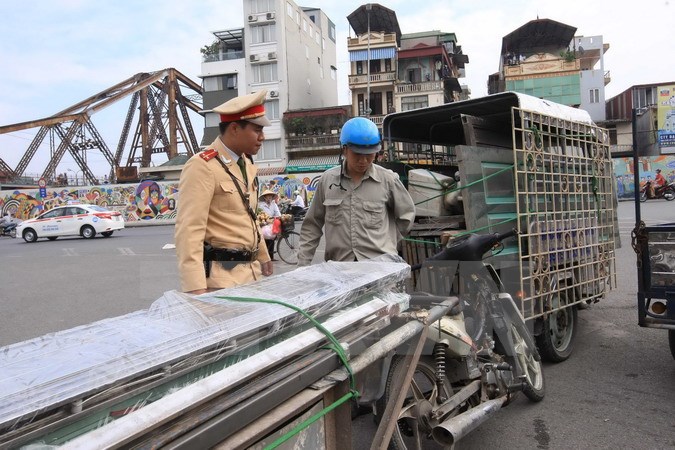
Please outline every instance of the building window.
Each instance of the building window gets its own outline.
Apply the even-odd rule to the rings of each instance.
[[[205,92],[219,91],[230,89],[237,89],[237,74],[227,74],[218,76],[204,78],[203,83],[203,87]]]
[[[363,74],[363,62],[361,61],[357,61],[356,64],[356,73],[359,75]]]
[[[302,19],[303,31],[307,32],[307,23],[306,19],[302,18],[304,19]]]
[[[309,35],[310,39],[313,39],[314,37],[314,30],[312,26],[310,24],[309,29]]]
[[[269,120],[280,120],[279,107],[279,100],[269,100],[265,102],[265,113]]]
[[[293,18],[294,10],[293,5],[292,7],[291,3],[287,2],[287,15],[292,18]]]
[[[251,32],[251,40],[252,44],[266,43],[275,41],[276,29],[275,24],[268,24],[264,25],[252,26],[250,30]]]
[[[410,96],[401,98],[401,107],[402,111],[404,111],[416,109],[426,107],[428,106],[428,96],[423,95],[421,96]]]
[[[274,139],[268,140],[264,140],[260,151],[256,157],[256,161],[277,160],[281,159],[281,143],[280,139]]]
[[[331,66],[331,78],[332,80],[336,80],[337,76],[337,68],[335,66]]]
[[[322,49],[325,50],[326,48],[326,42],[325,38],[322,38]]]
[[[276,2],[273,0],[251,0],[251,13],[256,13],[273,12],[275,11],[274,6]]]
[[[386,58],[388,59],[385,59],[385,72],[390,72],[392,71],[391,64],[392,60],[390,58]]]
[[[306,58],[309,59],[309,49],[308,45],[305,44],[305,48]]]
[[[317,29],[317,32],[315,34],[315,41],[317,45],[320,45],[320,41],[321,37]]]
[[[329,23],[329,37],[334,43],[336,40],[336,34],[335,25],[331,23]]]
[[[277,70],[277,63],[273,63],[269,64],[263,64],[255,65],[251,66],[253,75],[253,83],[263,83],[275,81],[278,81]]]
[[[592,89],[589,91],[590,95],[590,103],[599,103],[599,89]]]

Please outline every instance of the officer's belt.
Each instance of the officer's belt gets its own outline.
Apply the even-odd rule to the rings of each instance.
[[[228,261],[249,262],[253,260],[257,257],[257,252],[250,251],[246,250],[240,250],[212,248],[211,250],[204,255],[204,260],[211,261]]]
[[[203,261],[204,261],[205,274],[207,278],[210,276],[211,268],[211,261],[217,261],[224,270],[232,270],[236,265],[252,261],[257,258],[257,251],[226,249],[228,248],[213,248],[210,244],[204,243]]]

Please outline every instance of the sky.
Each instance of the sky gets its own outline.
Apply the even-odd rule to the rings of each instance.
[[[0,0],[0,126],[51,116],[140,72],[149,72],[173,67],[198,83],[201,70],[201,47],[214,41],[212,32],[244,26],[242,0],[36,0],[30,1]],[[634,85],[675,81],[675,41],[672,30],[675,19],[675,0],[643,0],[639,2],[608,0],[472,0],[428,0],[421,2],[406,0],[380,0],[379,4],[395,10],[402,33],[436,30],[454,33],[469,61],[466,67],[466,77],[459,82],[470,86],[472,99],[486,95],[487,76],[497,71],[502,38],[526,23],[537,18],[554,20],[577,28],[576,35],[601,36],[610,47],[605,55],[604,70],[610,72],[612,82],[606,87],[605,96],[609,99]],[[322,8],[337,27],[338,95],[340,104],[349,104],[347,38],[354,35],[345,17],[366,2],[343,0],[314,0],[310,3],[296,1],[298,5]],[[129,102],[123,101],[94,115],[91,120],[114,152]],[[38,129],[32,129],[0,136],[0,157],[14,169]],[[95,174],[105,174],[109,169],[101,152],[88,152],[88,160]],[[41,173],[49,157],[39,151],[26,172]],[[79,169],[67,154],[56,172]],[[192,122],[200,141],[202,124]]]

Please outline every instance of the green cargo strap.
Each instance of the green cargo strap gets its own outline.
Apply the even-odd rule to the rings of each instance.
[[[353,372],[343,348],[333,334],[307,312],[297,306],[277,300],[243,297],[221,296],[216,296],[216,298],[239,302],[263,303],[280,305],[291,309],[299,313],[309,320],[317,329],[325,335],[332,345],[327,347],[335,351],[348,373],[350,378],[350,392],[345,395],[313,416],[299,424],[290,431],[279,438],[264,448],[264,450],[273,449],[285,442],[316,421],[331,411],[352,398],[356,398],[360,395],[356,389],[355,378]]]

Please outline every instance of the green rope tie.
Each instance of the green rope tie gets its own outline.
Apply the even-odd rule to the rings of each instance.
[[[342,397],[316,414],[299,424],[290,431],[277,439],[263,449],[268,450],[276,448],[325,415],[352,398],[356,398],[360,395],[356,389],[356,383],[353,371],[348,361],[347,355],[336,337],[319,322],[306,311],[294,305],[277,300],[245,297],[221,296],[216,296],[216,298],[237,302],[264,303],[284,306],[295,311],[303,316],[311,322],[331,343],[328,347],[335,352],[349,374],[350,384],[350,392],[346,394]]]

